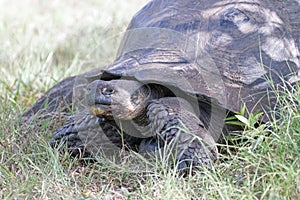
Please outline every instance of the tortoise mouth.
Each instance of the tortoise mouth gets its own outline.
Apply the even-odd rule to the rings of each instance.
[[[112,104],[112,100],[111,97],[102,95],[100,96],[95,96],[95,94],[91,94],[93,95],[88,95],[87,102],[88,106],[94,107],[92,106],[106,105],[110,105]]]
[[[111,105],[105,104],[94,104],[93,106],[89,106],[89,110],[91,114],[96,115],[98,117],[108,117],[112,116],[111,107]]]
[[[88,106],[90,113],[97,116],[97,117],[101,117],[106,116],[104,117],[110,116],[112,115],[111,110],[112,103],[111,98],[103,95],[94,97],[94,95],[90,96],[88,96]]]

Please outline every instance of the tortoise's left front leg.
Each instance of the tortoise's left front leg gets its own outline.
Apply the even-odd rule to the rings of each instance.
[[[167,97],[152,101],[148,106],[147,113],[150,129],[156,135],[151,139],[144,139],[140,146],[140,153],[144,153],[156,151],[162,151],[165,146],[169,147],[178,164],[177,167],[180,170],[191,166],[196,167],[204,167],[209,168],[211,167],[211,163],[215,161],[217,157],[217,150],[215,141],[210,134],[205,128],[203,124],[197,116],[192,111],[192,110],[186,101],[180,98]]]

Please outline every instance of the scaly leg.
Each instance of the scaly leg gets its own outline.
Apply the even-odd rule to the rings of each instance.
[[[51,147],[58,148],[66,146],[72,156],[81,157],[87,157],[96,156],[100,152],[112,154],[114,152],[119,150],[124,147],[128,148],[132,148],[139,143],[139,139],[128,135],[125,133],[121,134],[121,131],[117,127],[114,121],[109,121],[104,118],[100,118],[90,114],[88,111],[84,111],[70,117],[63,127],[56,130],[50,142],[49,142]]]
[[[180,98],[171,97],[169,98],[163,98],[151,101],[148,107],[147,115],[150,124],[149,126],[152,132],[157,134],[151,139],[144,139],[141,143],[139,152],[142,153],[155,152],[162,151],[166,144],[170,149],[177,162],[178,166],[177,165],[178,170],[184,169],[190,167],[190,166],[199,167],[203,166],[209,168],[211,167],[211,162],[215,161],[217,157],[217,150],[215,141],[206,129],[198,117],[193,113],[191,108],[186,101]]]

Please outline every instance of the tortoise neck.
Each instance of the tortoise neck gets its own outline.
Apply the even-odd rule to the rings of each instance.
[[[147,115],[147,110],[145,109],[141,112],[142,113],[133,119],[133,120],[136,124],[140,126],[145,127],[149,124],[149,121]]]
[[[131,120],[116,120],[117,124],[119,124],[120,129],[125,131],[128,134],[137,138],[147,138],[152,136],[152,133],[149,125],[150,123],[147,116],[147,111],[145,108],[141,113],[141,114]]]
[[[164,97],[166,93],[164,88],[161,86],[155,84],[149,85],[150,89],[150,93],[148,97],[148,100],[145,102],[143,110],[132,120],[138,125],[146,128],[150,123],[150,122],[147,115],[148,110],[147,109],[148,105],[150,104],[152,100],[158,99]]]

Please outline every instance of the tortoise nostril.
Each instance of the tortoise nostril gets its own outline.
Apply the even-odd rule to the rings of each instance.
[[[110,95],[114,93],[116,91],[112,88],[102,88],[101,93],[104,95]]]

